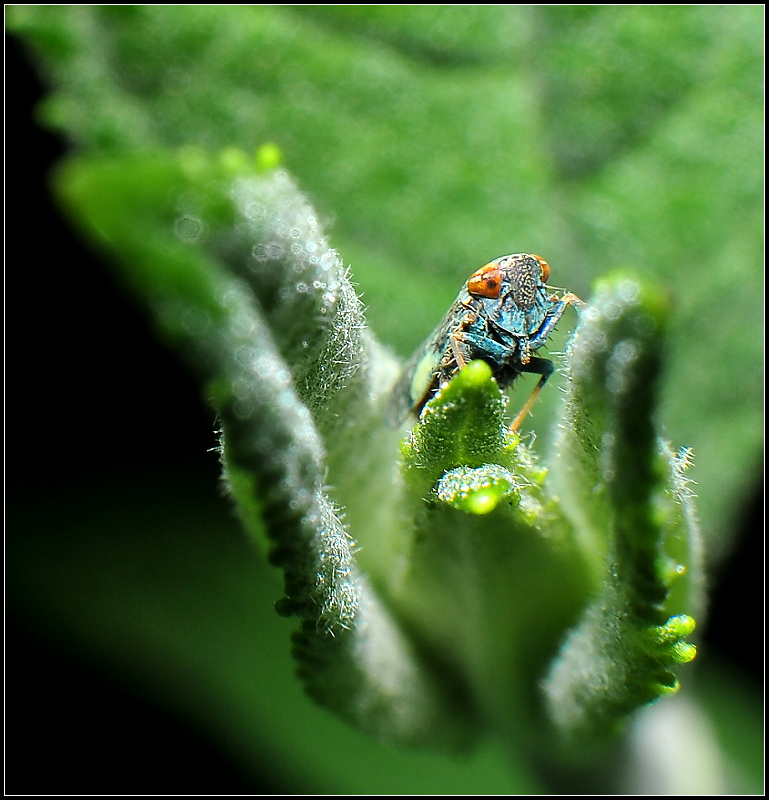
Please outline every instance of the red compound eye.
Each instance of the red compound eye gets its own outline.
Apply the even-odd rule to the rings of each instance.
[[[497,262],[491,262],[477,270],[470,278],[467,283],[468,289],[472,294],[484,297],[495,299],[499,297],[501,289],[502,279],[501,271]]]
[[[545,283],[548,281],[550,274],[550,268],[548,263],[541,257],[533,254],[533,258],[538,262],[541,268],[542,273],[541,278],[542,282]]]

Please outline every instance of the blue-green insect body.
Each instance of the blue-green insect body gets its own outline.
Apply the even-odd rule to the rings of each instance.
[[[466,283],[440,324],[407,363],[391,394],[387,418],[398,425],[412,412],[418,414],[429,399],[471,360],[482,359],[489,364],[500,387],[505,389],[523,372],[540,374],[540,380],[530,399],[513,422],[512,429],[516,430],[554,369],[552,361],[531,355],[543,346],[569,304],[579,300],[570,292],[560,297],[548,292],[546,284],[550,270],[543,258],[528,254],[513,254],[498,258],[477,270]]]

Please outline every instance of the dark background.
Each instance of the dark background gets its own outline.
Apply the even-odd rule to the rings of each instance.
[[[194,485],[215,485],[219,473],[217,460],[208,450],[215,444],[213,413],[200,401],[197,387],[172,356],[155,341],[141,312],[135,308],[100,261],[72,233],[50,198],[46,183],[51,166],[67,151],[65,140],[34,125],[33,110],[44,89],[16,40],[6,37],[6,485],[8,542],[24,535],[12,522],[24,506],[50,494],[87,499],[91,483],[128,480],[145,470],[149,451],[155,471],[195,473]],[[11,793],[149,793],[236,794],[287,793],[281,786],[244,775],[216,743],[202,731],[150,703],[69,648],[64,638],[38,626],[13,595],[8,595],[6,629],[6,792]],[[763,675],[763,651],[753,644],[763,603],[763,477],[758,476],[734,552],[714,582],[711,612],[701,651],[732,665],[760,685]],[[27,308],[46,321],[45,326],[24,324]],[[38,265],[53,265],[41,281]]]
[[[9,541],[25,533],[12,523],[26,504],[82,497],[85,504],[92,486],[132,481],[145,470],[150,452],[153,473],[184,471],[196,486],[215,486],[220,472],[216,456],[208,451],[215,443],[213,413],[201,402],[196,384],[171,354],[155,342],[142,314],[123,293],[110,272],[71,231],[50,198],[47,183],[51,167],[68,149],[62,138],[37,128],[31,114],[44,89],[17,41],[6,36],[6,354],[6,492]],[[6,792],[19,794],[44,793],[248,794],[282,793],[279,786],[244,775],[207,733],[155,706],[84,659],[61,638],[40,628],[13,596],[6,597]],[[25,309],[32,307],[46,325],[25,325]],[[53,264],[41,282],[38,264]]]

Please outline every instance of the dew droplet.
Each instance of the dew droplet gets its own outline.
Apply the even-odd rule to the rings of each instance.
[[[176,219],[174,223],[174,231],[177,237],[182,241],[186,243],[195,243],[201,240],[205,233],[205,227],[203,221],[199,218],[195,216],[187,214]]]

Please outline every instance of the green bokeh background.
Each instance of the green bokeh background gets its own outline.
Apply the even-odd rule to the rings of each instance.
[[[616,267],[630,267],[659,280],[675,306],[659,424],[674,444],[694,447],[699,514],[713,564],[728,550],[762,454],[763,272],[763,6],[213,6],[11,7],[7,26],[23,39],[53,91],[38,111],[42,124],[63,131],[75,149],[108,153],[198,145],[213,151],[234,145],[250,152],[267,140],[281,147],[285,164],[308,194],[362,292],[370,326],[380,340],[404,357],[423,340],[474,268],[507,252],[536,252],[552,264],[552,282],[588,298],[593,280]],[[252,554],[215,497],[198,487],[195,500],[170,481],[140,477],[121,494],[60,510],[53,538],[50,506],[20,516],[10,552],[18,601],[95,657],[209,730],[249,769],[269,768],[300,791],[369,792],[537,792],[535,778],[492,743],[464,760],[381,748],[312,706],[293,677],[287,645],[292,624],[275,616],[270,604],[280,595],[278,575]],[[544,438],[557,391],[546,391],[531,424]],[[564,323],[550,350],[562,347],[568,326]]]

